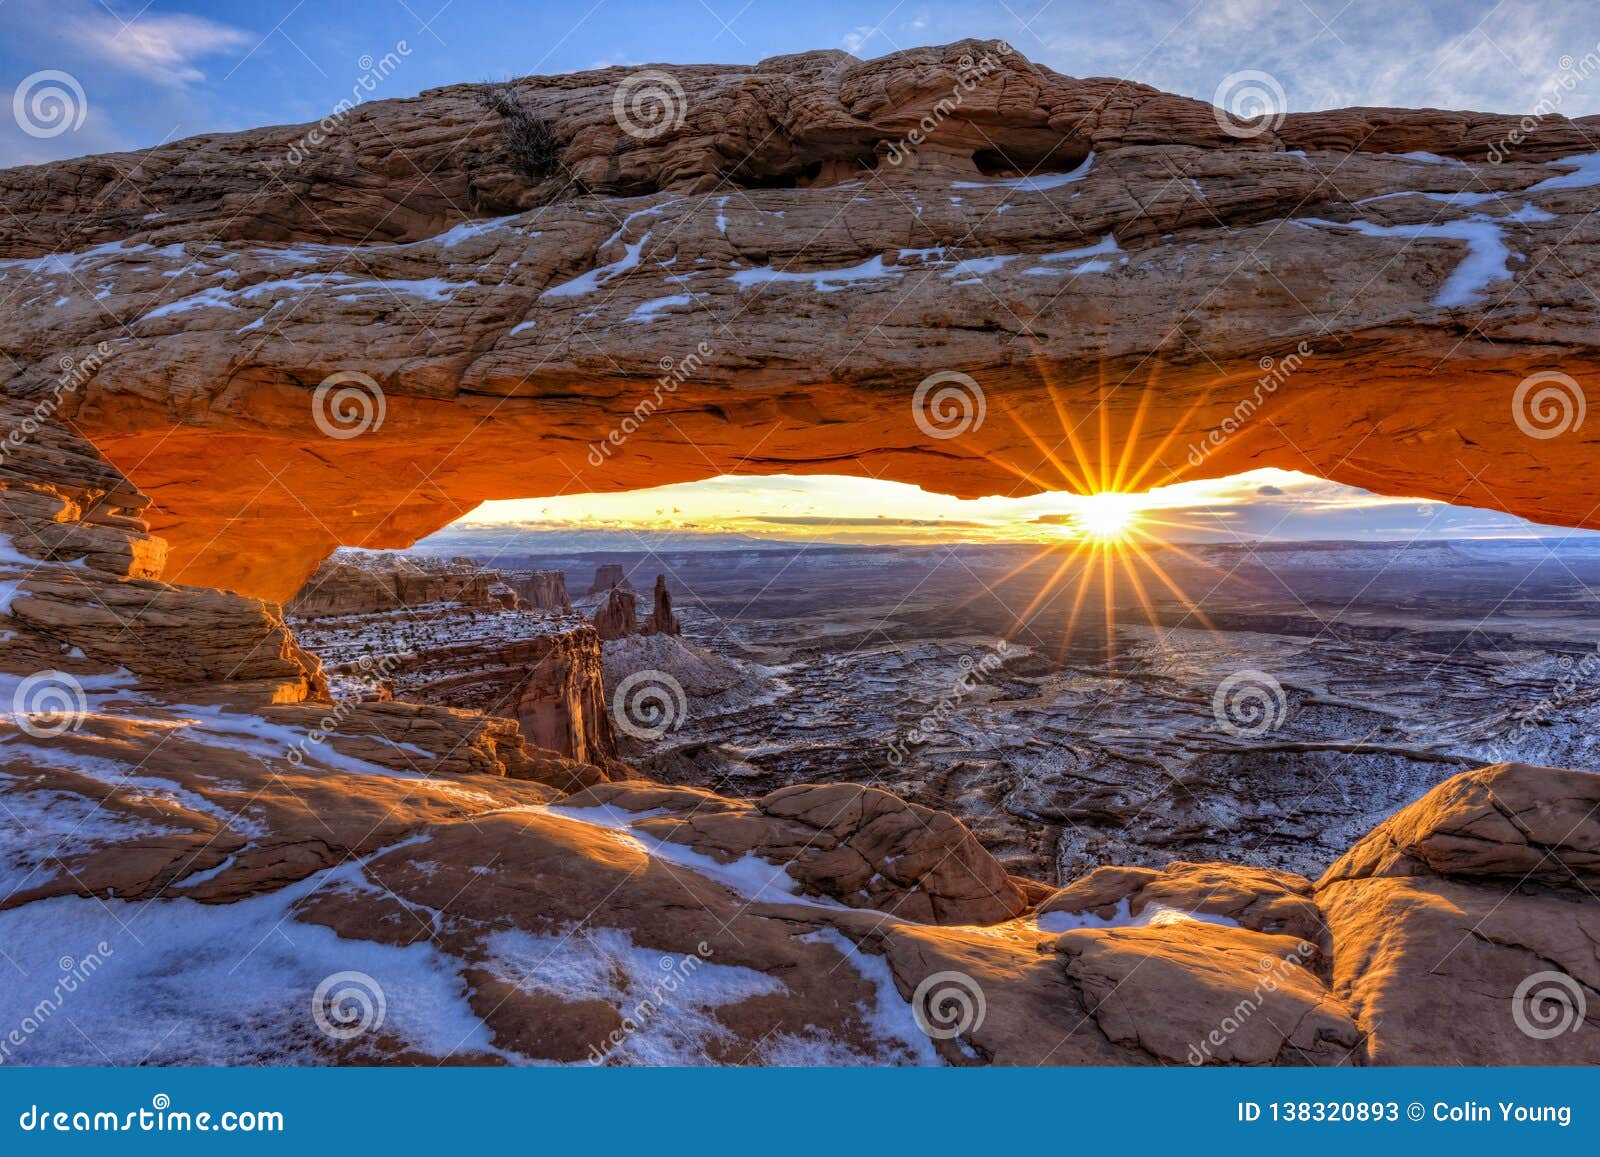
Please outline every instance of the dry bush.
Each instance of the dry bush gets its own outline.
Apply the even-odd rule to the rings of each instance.
[[[541,181],[553,176],[559,170],[562,142],[549,121],[535,113],[510,81],[492,81],[484,83],[482,96],[485,106],[500,116],[504,124],[505,145],[515,167],[530,178]]]

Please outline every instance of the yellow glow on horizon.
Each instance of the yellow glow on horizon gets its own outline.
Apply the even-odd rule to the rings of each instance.
[[[1262,469],[1225,479],[1186,480],[1141,491],[1125,488],[1080,495],[1064,488],[1026,496],[962,499],[889,480],[828,475],[724,476],[633,491],[606,493],[570,493],[554,497],[485,502],[461,521],[466,525],[525,524],[541,530],[622,530],[745,534],[764,539],[867,543],[1030,542],[1046,545],[1128,527],[1124,513],[1158,538],[1185,537],[1177,523],[1227,537],[1228,512],[1268,495],[1296,500],[1302,508],[1329,511],[1352,506],[1416,505],[1416,501],[1359,494],[1307,475],[1275,469]]]

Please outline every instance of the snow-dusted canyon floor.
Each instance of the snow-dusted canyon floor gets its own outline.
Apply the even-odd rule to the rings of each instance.
[[[801,782],[869,782],[961,817],[1013,871],[1063,881],[1099,865],[1223,858],[1316,875],[1375,823],[1458,771],[1511,758],[1562,767],[1600,768],[1600,551],[1579,541],[1196,549],[1160,561],[1198,613],[1145,573],[1153,616],[1123,590],[1108,656],[1096,578],[1068,635],[1079,587],[1075,571],[1025,616],[1054,560],[1005,578],[1031,552],[1018,548],[781,548],[627,556],[636,582],[667,572],[691,651],[655,639],[606,644],[607,676],[662,669],[685,688],[687,708],[659,740],[624,745],[627,757],[659,778],[746,796]],[[534,556],[585,582],[594,558]]]

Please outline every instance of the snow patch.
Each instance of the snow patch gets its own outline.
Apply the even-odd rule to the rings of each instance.
[[[966,189],[989,188],[1004,188],[1038,192],[1059,188],[1083,179],[1092,171],[1095,156],[1092,151],[1079,166],[1067,173],[994,179],[985,181],[959,181],[952,184],[953,188]]]

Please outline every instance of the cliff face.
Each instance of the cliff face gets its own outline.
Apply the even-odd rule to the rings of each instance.
[[[559,636],[545,654],[532,663],[523,682],[514,690],[515,715],[528,741],[584,763],[606,766],[618,756],[604,685],[599,636],[592,631],[581,629]]]
[[[361,614],[293,621],[300,640],[324,659],[330,677],[339,687],[352,680],[352,691],[366,693],[363,683],[374,683],[397,700],[440,705],[518,720],[528,743],[580,762],[605,768],[615,760],[616,750],[605,700],[599,636],[580,617],[494,607],[490,609],[434,604],[419,612]]]
[[[517,594],[520,606],[532,610],[571,612],[572,608],[563,571],[501,571],[503,582]]]
[[[325,560],[284,608],[289,615],[303,618],[374,613],[446,602],[484,609],[503,605],[493,588],[502,581],[498,574],[483,570],[465,560],[453,564],[435,560],[428,564],[403,558],[379,559],[357,564],[335,558]]]
[[[0,384],[11,396],[49,396],[65,357],[90,367],[61,406],[156,502],[152,520],[185,580],[287,599],[337,543],[400,548],[485,499],[631,489],[733,472],[861,472],[965,496],[1152,484],[1279,465],[1390,493],[1491,506],[1549,522],[1596,525],[1595,423],[1582,424],[1580,383],[1600,370],[1593,302],[1600,190],[1585,165],[1592,125],[1550,117],[1506,155],[1517,118],[1427,110],[1357,109],[1291,116],[1238,130],[1206,104],[1115,80],[1062,77],[995,43],[970,42],[859,61],[840,52],[807,53],[746,67],[668,68],[684,115],[649,140],[628,133],[613,110],[625,70],[517,81],[517,93],[562,142],[555,184],[520,175],[478,85],[367,104],[341,128],[338,146],[281,166],[303,129],[263,129],[0,173],[0,292],[28,306],[0,317]]]
[[[625,638],[639,633],[637,610],[637,597],[633,591],[619,586],[612,586],[602,605],[594,612],[593,619],[594,628],[602,642]]]

